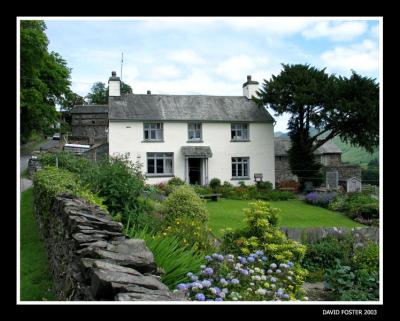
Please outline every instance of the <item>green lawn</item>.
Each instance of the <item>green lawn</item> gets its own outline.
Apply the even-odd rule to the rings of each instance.
[[[281,209],[280,219],[280,226],[291,227],[352,227],[363,226],[340,213],[332,211],[319,207],[310,205],[298,200],[289,200],[287,201],[279,201],[269,202],[275,207]],[[208,201],[207,205],[209,212],[209,225],[215,235],[219,237],[223,235],[221,229],[230,228],[234,229],[244,227],[245,225],[242,209],[248,207],[249,200],[239,200],[221,199],[216,202]]]
[[[20,300],[25,301],[56,300],[52,290],[53,282],[49,271],[47,258],[44,246],[38,232],[37,226],[34,217],[32,204],[33,196],[33,189],[31,188],[21,193],[20,233]]]

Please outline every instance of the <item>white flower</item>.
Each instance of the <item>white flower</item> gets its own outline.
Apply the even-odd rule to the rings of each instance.
[[[261,288],[260,288],[255,292],[256,294],[265,295],[266,294],[266,290]]]
[[[261,278],[261,280],[265,281],[267,278],[265,275],[263,275],[259,278]]]

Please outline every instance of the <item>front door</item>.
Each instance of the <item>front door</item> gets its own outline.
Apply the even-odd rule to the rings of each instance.
[[[202,184],[201,179],[202,175],[201,174],[201,158],[189,158],[188,161],[189,183],[193,185],[200,185]]]

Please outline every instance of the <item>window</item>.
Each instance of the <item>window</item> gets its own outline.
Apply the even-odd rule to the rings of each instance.
[[[237,123],[235,124],[231,124],[231,140],[236,141],[245,141],[249,140],[249,129],[248,131],[249,125],[247,124],[241,123]]]
[[[152,175],[173,175],[173,153],[147,153],[147,174]]]
[[[232,178],[249,178],[249,158],[247,157],[233,157],[232,160]]]
[[[200,123],[189,123],[188,126],[188,140],[193,141],[200,141],[202,137],[202,124]]]
[[[163,139],[163,124],[161,123],[144,123],[144,140],[147,141],[162,141]]]

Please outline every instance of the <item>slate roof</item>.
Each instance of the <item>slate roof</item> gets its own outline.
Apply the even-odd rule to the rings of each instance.
[[[217,96],[195,95],[156,95],[130,94],[119,97],[110,97],[109,102],[110,106],[109,119],[118,121],[131,120],[136,120],[140,121],[147,120],[174,121],[232,121],[255,122],[274,122],[273,118],[264,107],[258,106],[254,101],[250,100],[243,96]]]
[[[182,145],[181,150],[184,156],[189,156],[208,157],[212,157],[212,152],[210,147],[208,146],[183,146]]]
[[[87,114],[94,113],[108,113],[108,105],[76,105],[71,109],[71,113],[76,113],[74,114],[83,113],[89,113]]]
[[[287,152],[291,145],[291,143],[290,138],[279,138],[275,137],[274,140],[275,156],[287,156]],[[314,152],[315,155],[330,154],[335,154],[340,153],[341,155],[342,151],[331,141],[328,141]]]

